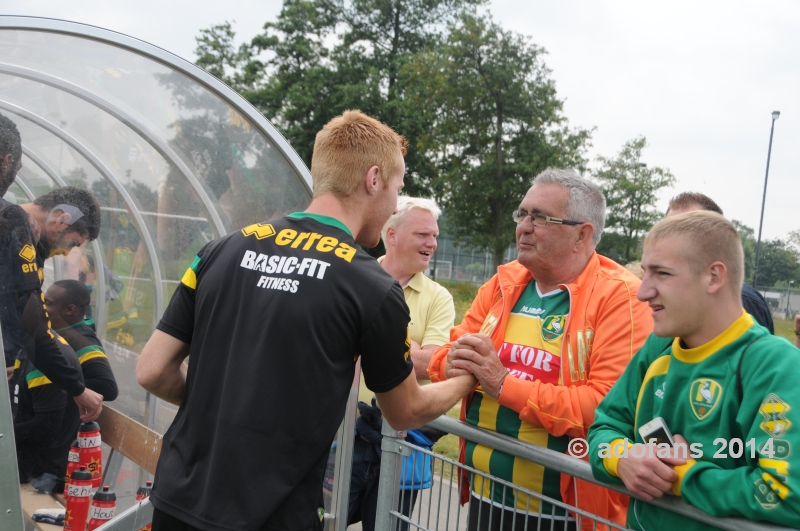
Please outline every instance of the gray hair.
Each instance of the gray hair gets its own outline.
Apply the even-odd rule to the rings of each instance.
[[[566,215],[573,220],[589,222],[594,226],[593,242],[595,246],[599,243],[605,226],[606,200],[600,188],[594,183],[582,177],[574,170],[547,168],[533,179],[532,184],[555,184],[566,190],[569,194],[569,199],[566,206]]]
[[[388,220],[384,226],[381,233],[381,237],[385,245],[387,232],[390,227],[397,227],[401,225],[410,210],[417,208],[427,211],[437,220],[441,214],[441,210],[434,200],[430,199],[404,196],[399,196],[397,202],[397,207],[396,211]]]

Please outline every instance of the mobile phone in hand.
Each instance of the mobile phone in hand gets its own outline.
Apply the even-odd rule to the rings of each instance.
[[[638,430],[645,444],[654,439],[656,444],[660,444],[664,443],[674,447],[674,440],[672,435],[663,418],[658,417],[641,426]]]

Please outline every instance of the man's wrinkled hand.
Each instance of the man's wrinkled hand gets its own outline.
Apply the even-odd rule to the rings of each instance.
[[[472,375],[468,370],[464,369],[460,369],[453,366],[453,362],[455,359],[455,352],[459,349],[458,342],[454,342],[451,346],[446,359],[446,375],[447,379],[454,378],[459,376]]]
[[[496,353],[492,340],[484,334],[473,334],[462,336],[451,348],[453,368],[466,370],[475,375],[478,379],[484,392],[495,398],[499,396],[502,385],[509,371],[503,366]]]
[[[80,417],[83,422],[90,422],[96,420],[99,416],[102,410],[103,396],[87,388],[86,388],[82,394],[74,397],[74,399],[79,408]]]

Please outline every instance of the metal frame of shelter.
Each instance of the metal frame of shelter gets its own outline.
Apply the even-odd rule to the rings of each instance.
[[[75,47],[76,51],[99,50],[98,57],[127,54],[130,63],[144,62],[155,70],[171,72],[219,107],[229,109],[232,121],[245,122],[244,129],[271,151],[271,160],[288,175],[285,187],[294,190],[284,198],[285,207],[304,207],[311,198],[311,176],[303,161],[270,122],[246,100],[218,79],[191,63],[162,49],[132,37],[90,25],[44,18],[0,15],[0,112],[15,121],[20,128],[46,139],[44,143],[51,146],[56,143],[73,154],[80,167],[97,175],[112,189],[119,203],[100,206],[109,215],[128,216],[139,237],[140,249],[150,265],[150,271],[135,279],[153,284],[152,330],[164,311],[168,295],[166,286],[175,282],[167,278],[158,235],[152,224],[165,221],[207,223],[214,239],[242,227],[228,218],[218,193],[203,174],[205,169],[179,148],[180,124],[149,123],[141,114],[90,78],[85,83],[71,74],[67,66],[48,64],[48,51],[61,52],[59,43]],[[87,105],[94,109],[96,123],[111,123],[160,157],[164,173],[175,172],[188,183],[187,192],[196,202],[197,213],[150,212],[132,189],[132,180],[125,181],[124,170],[97,147],[103,142],[93,142],[57,113],[43,112],[20,96],[22,84],[41,92],[56,91],[65,108]],[[0,528],[16,530],[20,511],[13,434],[7,394],[0,390]],[[357,377],[353,386],[345,420],[339,430],[330,511],[326,516],[334,529],[346,529],[349,475],[338,473],[350,467],[358,381]],[[114,266],[106,261],[109,249],[102,236],[89,245],[96,273],[93,296],[95,320],[101,338],[108,324],[107,276],[105,272]],[[29,170],[48,179],[49,188],[74,184],[64,175],[65,170],[23,132],[23,158]],[[268,187],[273,176],[259,165],[258,154],[244,152],[239,159],[242,173]],[[37,184],[21,171],[15,184],[27,200],[32,201],[37,196]],[[145,400],[144,422],[154,428],[159,401],[147,393]],[[95,77],[105,67],[91,64],[76,67],[79,76],[90,70]],[[61,277],[62,261],[53,263],[54,277]],[[195,109],[184,114],[188,121],[197,116]],[[42,68],[37,67],[36,57],[42,58]]]

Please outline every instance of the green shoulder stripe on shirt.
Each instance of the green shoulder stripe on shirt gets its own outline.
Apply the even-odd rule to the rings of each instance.
[[[195,256],[194,260],[184,275],[181,281],[183,284],[192,289],[196,289],[197,281],[196,273],[201,259],[199,256]]]
[[[38,370],[33,370],[26,375],[26,380],[28,388],[32,389],[36,387],[52,383],[46,376]]]
[[[81,364],[92,359],[99,358],[106,358],[104,351],[101,346],[95,345],[91,345],[78,350],[76,353],[78,357]]]
[[[296,219],[310,218],[321,223],[340,229],[347,233],[349,236],[354,237],[347,226],[338,219],[328,216],[304,212],[294,212],[285,217]]]

